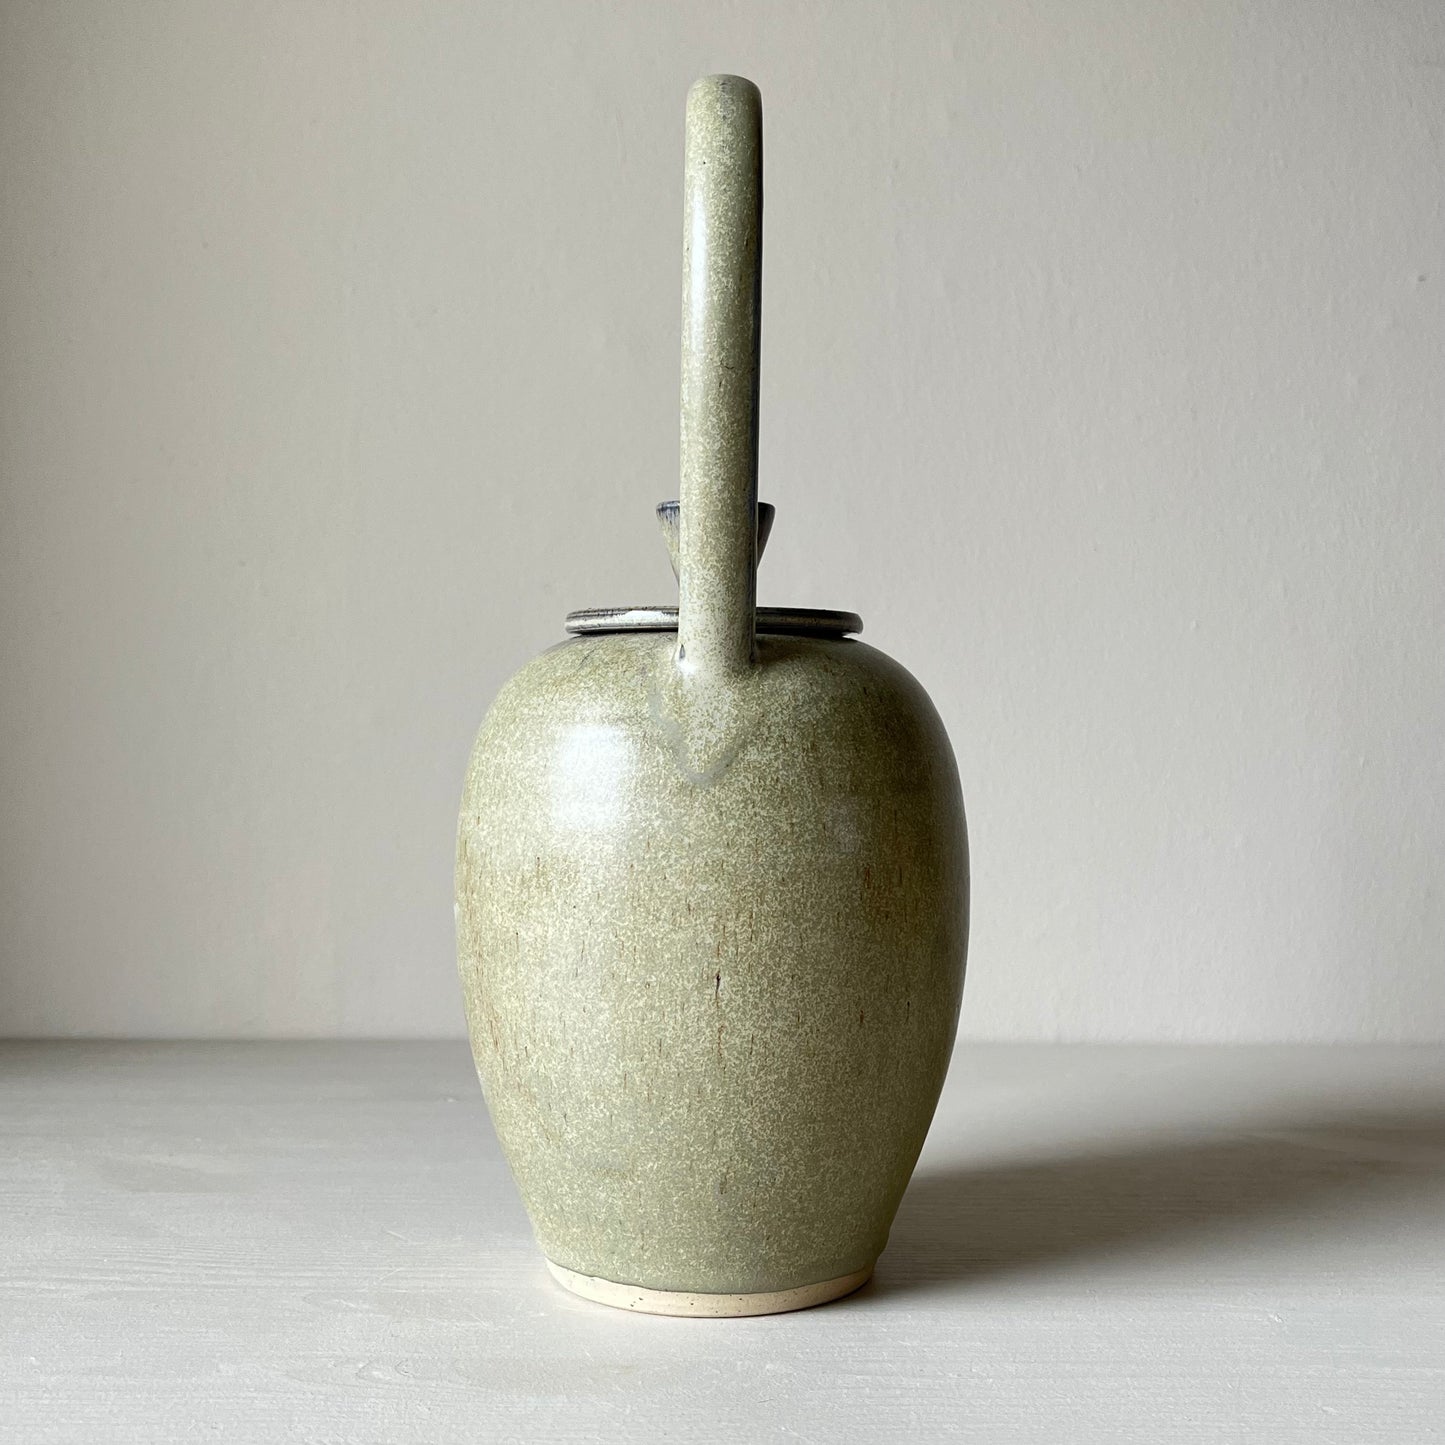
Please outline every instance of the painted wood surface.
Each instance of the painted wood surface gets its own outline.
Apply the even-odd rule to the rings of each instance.
[[[262,1045],[17,1044],[0,1047],[0,1436],[7,1442],[602,1440],[1142,1442],[1420,1442],[1445,1435],[1445,1054],[1437,1050],[961,1046],[933,1134],[874,1281],[851,1299],[798,1315],[734,1321],[672,1320],[625,1314],[570,1297],[548,1279],[489,1129],[464,1047],[452,1044]]]

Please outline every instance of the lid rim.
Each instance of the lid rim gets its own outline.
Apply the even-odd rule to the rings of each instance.
[[[863,631],[862,619],[856,613],[823,609],[760,607],[756,609],[755,630],[761,634],[840,638]],[[678,607],[658,606],[579,609],[568,614],[565,623],[566,631],[574,635],[626,632],[676,632],[678,625]]]

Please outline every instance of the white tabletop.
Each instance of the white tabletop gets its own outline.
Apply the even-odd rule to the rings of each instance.
[[[960,1045],[934,1131],[874,1282],[852,1299],[801,1314],[735,1321],[674,1320],[620,1313],[570,1297],[549,1281],[492,1135],[464,1045],[13,1044],[0,1047],[0,1436],[8,1442],[595,1440],[1188,1442],[1414,1442],[1445,1436],[1445,1051],[1414,1049],[1205,1049]]]

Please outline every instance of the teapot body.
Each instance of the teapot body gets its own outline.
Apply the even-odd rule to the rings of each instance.
[[[552,1271],[571,1290],[620,1307],[683,1315],[742,1315],[799,1308],[849,1293],[869,1277],[922,1146],[946,1072],[958,1017],[968,925],[968,852],[957,771],[945,731],[928,697],[902,666],[849,636],[862,626],[852,613],[757,607],[756,564],[773,514],[757,491],[762,209],[762,106],[756,86],[736,76],[708,76],[689,91],[685,131],[680,492],[658,510],[678,579],[678,608],[588,609],[567,619],[579,636],[542,654],[507,683],[485,719],[469,761],[459,825],[456,882],[459,958],[472,1046],[495,1128]]]
[[[678,637],[666,633],[624,632],[572,639],[542,654],[508,682],[488,714],[470,757],[460,818],[456,877],[460,967],[473,1049],[492,1119],[546,1257],[566,1284],[612,1303],[676,1313],[749,1313],[815,1303],[863,1282],[884,1244],[931,1119],[953,1044],[963,978],[968,920],[968,850],[957,770],[945,731],[923,688],[888,656],[856,640],[759,635],[753,665],[728,683],[726,741],[701,772],[670,715]]]

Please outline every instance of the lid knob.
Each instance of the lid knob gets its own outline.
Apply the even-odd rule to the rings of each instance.
[[[674,577],[679,577],[680,528],[680,501],[669,501],[658,504],[656,514],[667,545]],[[758,502],[757,507],[757,535],[755,564],[761,560],[774,522],[776,509],[773,504]]]

